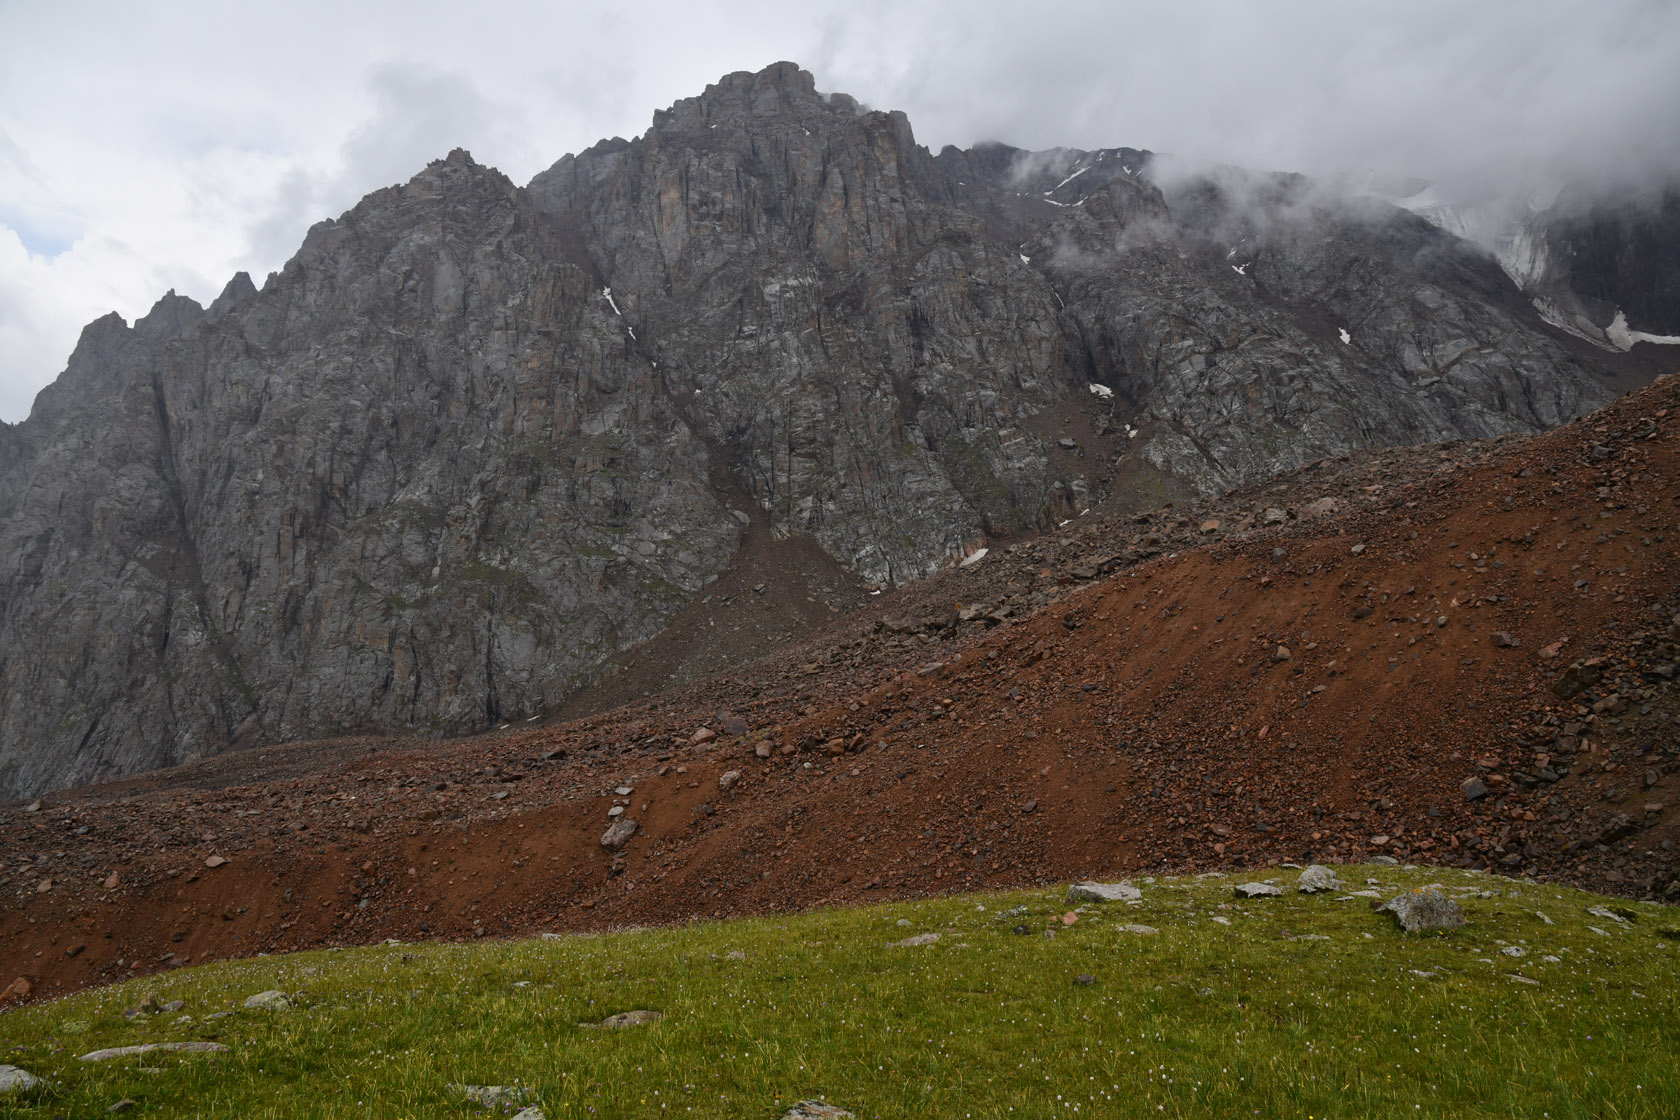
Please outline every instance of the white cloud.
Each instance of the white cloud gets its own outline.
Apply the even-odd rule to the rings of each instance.
[[[1402,6],[1066,0],[1056,6],[935,0],[697,3],[655,0],[636,7],[507,0],[466,6],[430,0],[349,4],[309,0],[263,7],[188,0],[141,5],[105,0],[68,5],[16,0],[0,5],[0,418],[20,419],[33,392],[60,370],[82,324],[114,308],[132,321],[169,287],[207,302],[238,269],[261,277],[284,262],[309,226],[461,145],[520,180],[603,136],[640,134],[654,111],[728,73],[788,58],[814,69],[819,87],[908,112],[922,141],[934,146],[996,138],[1028,147],[1132,145],[1258,166],[1321,172],[1358,167],[1421,175],[1468,193],[1533,175],[1641,172],[1680,161],[1680,6],[1663,0],[1412,1]]]
[[[414,173],[455,146],[477,147],[480,152],[518,152],[524,115],[517,105],[494,105],[461,73],[441,70],[425,63],[385,61],[370,68],[365,87],[374,95],[371,116],[352,127],[329,166],[290,166],[274,185],[273,198],[245,225],[248,252],[254,260],[281,262],[295,250],[308,228],[320,219],[342,213],[369,191],[407,181]]]

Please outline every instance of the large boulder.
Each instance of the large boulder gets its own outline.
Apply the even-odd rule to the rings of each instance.
[[[1069,900],[1098,902],[1121,901],[1135,901],[1141,899],[1141,890],[1126,881],[1115,883],[1103,883],[1091,881],[1083,881],[1072,884],[1069,891]]]
[[[249,1009],[279,1011],[290,1009],[291,1004],[285,993],[279,990],[268,990],[248,997],[244,1002],[243,1006]]]
[[[1396,896],[1380,907],[1378,911],[1392,913],[1402,929],[1408,932],[1418,932],[1459,928],[1466,924],[1466,919],[1457,902],[1435,888],[1426,887],[1406,891]]]
[[[0,1065],[0,1093],[24,1091],[34,1088],[40,1084],[40,1079],[27,1071],[13,1065]]]
[[[635,835],[639,827],[639,823],[626,817],[619,817],[610,824],[600,838],[601,847],[611,851],[618,851]]]
[[[1303,871],[1297,882],[1297,891],[1301,893],[1313,894],[1342,889],[1343,885],[1333,870],[1322,865],[1313,864]]]

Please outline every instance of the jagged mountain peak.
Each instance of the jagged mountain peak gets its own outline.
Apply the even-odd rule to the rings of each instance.
[[[176,335],[198,322],[204,315],[204,307],[191,297],[181,296],[171,289],[158,300],[146,315],[137,319],[133,325],[133,329],[142,340],[157,340]]]
[[[654,112],[652,132],[714,124],[719,120],[745,117],[762,118],[818,112],[833,105],[832,101],[817,93],[813,74],[790,61],[772,64],[757,72],[739,71],[728,74],[706,88],[700,95],[679,100],[668,109]]]
[[[220,318],[246,303],[257,296],[258,291],[248,272],[239,271],[230,279],[221,292],[208,308],[208,314],[212,320]]]
[[[310,230],[297,254],[258,291],[237,278],[209,309],[169,296],[131,331],[118,320],[89,327],[66,372],[0,447],[0,788],[30,791],[264,742],[372,728],[459,732],[544,715],[621,664],[731,570],[763,565],[763,593],[790,607],[780,641],[832,599],[917,579],[987,545],[1050,530],[1092,508],[1135,509],[1371,446],[1539,429],[1565,421],[1606,398],[1603,378],[1559,346],[1503,279],[1437,250],[1450,239],[1397,210],[1343,222],[1303,211],[1294,234],[1232,245],[1212,210],[1173,205],[1139,149],[1027,153],[996,144],[929,155],[902,116],[818,92],[810,73],[785,63],[731,76],[658,114],[647,133],[564,157],[522,189],[460,149]]]

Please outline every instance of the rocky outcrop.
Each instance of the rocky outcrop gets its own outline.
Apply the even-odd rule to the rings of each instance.
[[[1141,458],[1207,492],[1358,447],[1479,436],[1557,425],[1598,404],[1605,395],[1585,368],[1543,334],[1492,257],[1388,205],[1325,195],[1297,176],[1258,176],[1228,168],[1155,183],[1101,156],[1075,153],[1073,179],[1056,192],[1070,201],[1027,245],[1048,260],[1047,271],[1084,336],[1094,378],[1111,385],[1126,423],[1143,430]]]
[[[258,293],[241,278],[208,311],[172,295],[130,329],[113,316],[89,326],[67,369],[20,430],[27,449],[0,487],[5,545],[0,550],[0,728],[5,787],[21,791],[169,763],[241,743],[389,726],[458,730],[544,710],[609,653],[649,637],[731,555],[740,526],[708,483],[706,447],[684,424],[585,270],[573,262],[511,182],[458,154],[311,232],[299,254]]]
[[[818,95],[809,74],[785,63],[757,75],[737,74],[656,116],[651,131],[629,144],[611,142],[561,161],[531,182],[532,200],[595,259],[635,342],[693,425],[715,441],[737,481],[781,532],[807,532],[870,580],[893,581],[923,574],[983,534],[1033,526],[1060,494],[1042,442],[1023,427],[1026,418],[1078,390],[1079,342],[1048,283],[975,215],[939,196],[946,178],[914,140],[902,113],[863,113],[849,97]]]
[[[131,328],[113,315],[88,326],[66,370],[23,424],[0,430],[0,789],[21,793],[188,759],[239,745],[371,728],[465,731],[550,710],[617,652],[651,637],[729,562],[748,528],[809,536],[861,578],[884,584],[919,577],[982,543],[1072,516],[1100,491],[1213,490],[1363,446],[1537,429],[1566,420],[1604,399],[1589,369],[1557,347],[1490,258],[1400,209],[1328,198],[1302,179],[1224,171],[1172,176],[1144,151],[923,150],[905,117],[818,92],[808,72],[785,64],[732,76],[657,115],[647,134],[565,157],[522,190],[460,151],[311,231],[297,255],[259,289],[241,275],[208,309],[172,294]]]
[[[1552,291],[1567,291],[1596,326],[1609,330],[1619,312],[1625,329],[1661,336],[1680,337],[1680,186],[1671,184],[1664,189],[1607,200],[1563,199],[1547,214],[1542,227],[1551,267],[1545,279]]]
[[[1680,184],[1659,179],[1639,187],[1572,184],[1520,198],[1459,207],[1442,201],[1424,184],[1412,184],[1413,195],[1395,200],[1446,230],[1481,241],[1493,251],[1505,271],[1548,323],[1608,350],[1628,351],[1642,343],[1673,345],[1680,341]]]

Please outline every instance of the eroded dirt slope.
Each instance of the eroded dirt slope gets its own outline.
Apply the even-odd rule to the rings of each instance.
[[[1060,879],[1381,855],[1551,876],[1632,895],[1680,897],[1675,854],[1680,705],[1674,686],[1680,607],[1680,379],[1669,377],[1588,419],[1531,439],[1421,448],[1316,464],[1269,485],[1178,510],[1089,516],[898,592],[871,597],[836,574],[804,570],[789,542],[762,541],[670,647],[646,646],[631,672],[578,703],[574,719],[451,742],[356,739],[254,750],[0,812],[0,972],[26,978],[36,996],[208,958],[331,944],[600,928]],[[780,637],[757,662],[742,639],[725,674],[689,680],[707,641],[735,626]],[[615,803],[639,828],[616,853],[600,843]]]

